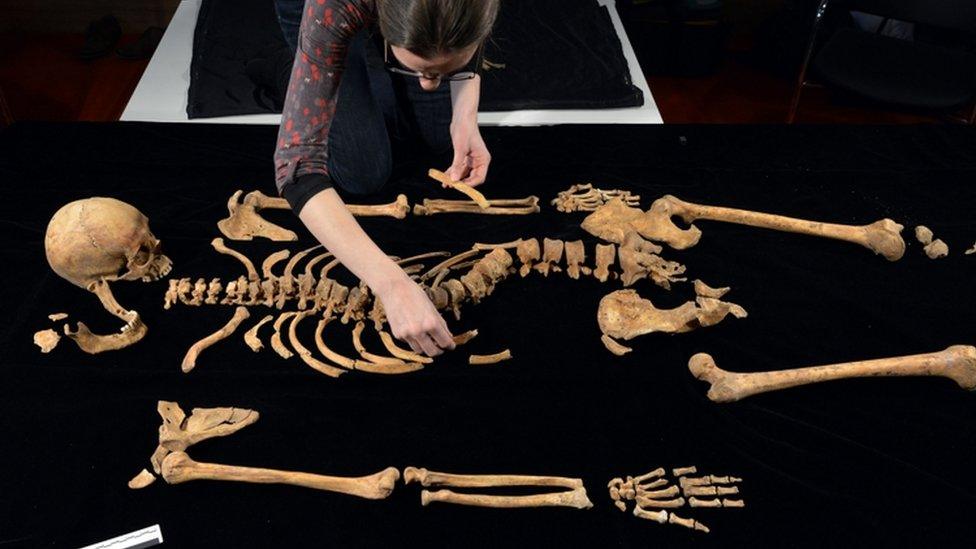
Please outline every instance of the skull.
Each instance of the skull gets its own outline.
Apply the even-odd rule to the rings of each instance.
[[[90,290],[100,281],[131,280],[153,281],[165,276],[171,269],[171,260],[160,252],[160,242],[150,231],[147,218],[139,210],[128,204],[112,198],[94,197],[71,202],[58,210],[48,224],[45,240],[46,255],[51,268],[61,277],[80,287]]]

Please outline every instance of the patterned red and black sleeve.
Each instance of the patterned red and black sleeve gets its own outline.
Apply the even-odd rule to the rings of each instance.
[[[284,105],[274,159],[276,184],[279,193],[286,198],[296,215],[312,196],[332,186],[327,166],[329,134],[336,107],[337,92],[345,66],[349,43],[355,34],[370,25],[376,18],[374,0],[306,0],[295,59]]]

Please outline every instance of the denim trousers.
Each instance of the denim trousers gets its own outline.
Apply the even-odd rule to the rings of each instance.
[[[428,155],[443,155],[451,150],[450,126],[452,110],[449,82],[443,82],[436,91],[423,91],[417,78],[390,73],[386,70],[382,55],[383,41],[377,29],[364,29],[355,35],[349,47],[345,70],[337,94],[336,113],[330,128],[328,144],[328,167],[331,179],[336,186],[352,194],[371,194],[383,188],[390,179],[395,159]],[[274,0],[279,23],[285,38],[292,50],[296,50],[304,0]]]

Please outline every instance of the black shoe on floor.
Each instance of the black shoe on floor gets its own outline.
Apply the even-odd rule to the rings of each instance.
[[[80,58],[88,60],[97,58],[105,55],[110,52],[121,37],[122,31],[119,22],[114,16],[108,15],[96,21],[91,22],[87,30],[84,43],[78,54]]]
[[[164,33],[164,29],[157,27],[148,27],[137,40],[117,49],[117,54],[120,58],[128,60],[139,60],[151,58],[161,39]]]

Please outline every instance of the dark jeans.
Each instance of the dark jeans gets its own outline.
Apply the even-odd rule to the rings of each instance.
[[[335,117],[330,128],[328,167],[333,184],[353,194],[369,194],[380,190],[390,179],[395,159],[408,156],[443,155],[451,150],[450,126],[452,111],[449,83],[445,82],[434,92],[425,92],[417,79],[389,73],[385,68],[382,56],[382,40],[365,30],[357,34],[350,45],[346,66],[338,91]],[[304,4],[303,0],[274,0],[278,19],[286,40],[294,52],[298,39],[298,32]]]

